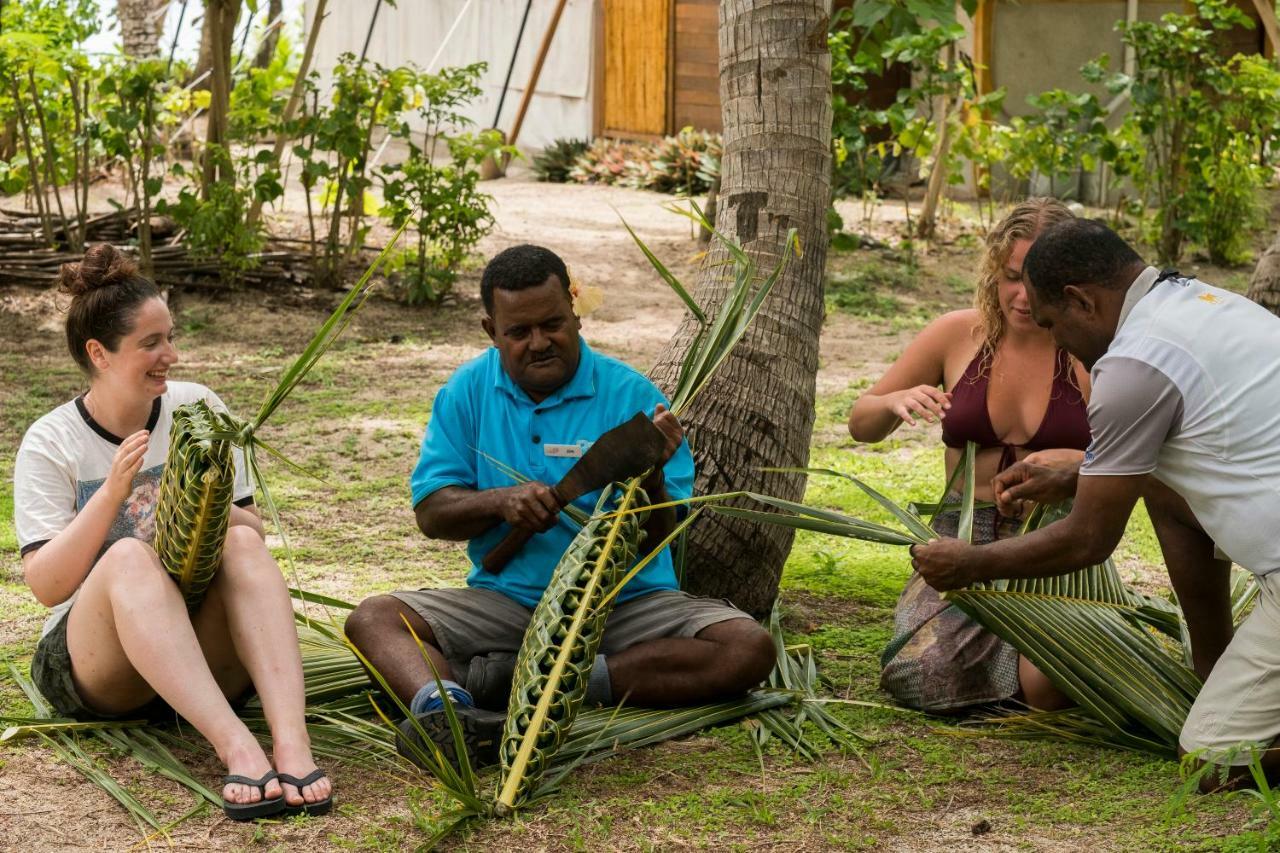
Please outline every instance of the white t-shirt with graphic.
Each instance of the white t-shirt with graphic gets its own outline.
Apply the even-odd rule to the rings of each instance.
[[[123,438],[112,434],[91,418],[80,396],[42,416],[28,430],[17,453],[14,472],[14,507],[17,538],[23,556],[60,534],[105,481]],[[146,428],[151,432],[148,449],[129,495],[109,531],[99,555],[121,538],[132,537],[151,544],[155,534],[155,513],[161,477],[168,452],[173,412],[177,407],[201,399],[217,410],[226,411],[225,405],[212,391],[197,383],[169,381],[166,393],[156,399]],[[254,489],[240,450],[233,450],[236,473],[233,496],[236,505],[252,504]],[[54,607],[41,635],[48,633],[75,600],[76,594]]]

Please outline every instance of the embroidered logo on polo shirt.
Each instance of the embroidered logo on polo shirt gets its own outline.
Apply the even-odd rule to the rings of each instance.
[[[1206,292],[1198,297],[1199,300],[1212,304],[1216,304],[1222,302],[1221,298],[1211,293]]]

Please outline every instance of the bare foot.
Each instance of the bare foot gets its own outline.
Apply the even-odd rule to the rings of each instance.
[[[277,738],[273,745],[273,756],[276,771],[302,780],[317,768],[307,740],[293,742]],[[304,804],[313,804],[325,800],[332,793],[332,781],[325,776],[302,788],[301,793],[294,785],[282,783],[287,805],[296,807]]]
[[[259,779],[273,769],[271,765],[258,743],[252,739],[249,743],[228,751],[227,755],[221,756],[227,768],[228,775],[241,775],[251,779]],[[224,786],[222,796],[226,802],[240,805],[255,803],[263,799],[273,799],[280,796],[282,792],[281,784],[273,778],[264,786],[265,791],[257,787],[238,783],[230,783]]]

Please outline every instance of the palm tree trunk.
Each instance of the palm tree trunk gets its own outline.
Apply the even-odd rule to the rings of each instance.
[[[150,58],[159,55],[159,41],[163,29],[164,15],[162,11],[168,8],[169,0],[117,0],[117,16],[120,24],[123,50],[125,55],[137,58]]]
[[[798,228],[804,257],[793,261],[739,346],[685,418],[698,467],[696,490],[702,493],[747,489],[795,500],[803,496],[805,479],[802,475],[760,472],[760,467],[797,467],[807,465],[813,424],[818,342],[823,316],[823,282],[828,237],[825,224],[831,193],[831,139],[830,57],[826,44],[828,14],[825,0],[721,0],[719,21],[720,93],[725,136],[717,228],[742,245],[762,269],[773,269],[782,253],[788,228]],[[684,567],[685,587],[694,594],[728,598],[757,617],[767,613],[775,599],[781,571],[793,541],[791,530],[707,514],[689,530]],[[712,250],[699,273],[694,296],[703,305],[714,309],[726,294],[723,247]],[[697,329],[694,319],[687,317],[651,376],[661,387],[674,388],[681,359]]]
[[[1276,314],[1280,316],[1280,232],[1260,258],[1251,279],[1246,296]]]

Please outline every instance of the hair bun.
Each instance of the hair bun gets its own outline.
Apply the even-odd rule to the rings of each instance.
[[[87,248],[81,262],[65,263],[61,265],[57,282],[60,290],[74,297],[99,288],[123,283],[137,275],[137,268],[134,262],[110,244],[100,243]]]

